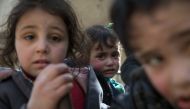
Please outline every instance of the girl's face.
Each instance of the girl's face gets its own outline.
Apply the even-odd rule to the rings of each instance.
[[[96,71],[97,71],[103,74],[105,78],[106,77],[110,78],[112,77],[118,72],[119,64],[119,54],[118,47],[117,45],[111,48],[105,47],[107,46],[102,46],[102,50],[99,46],[99,43],[96,43],[92,48],[90,54],[90,63]]]
[[[15,43],[16,51],[19,62],[21,66],[25,72],[33,77],[36,77],[40,72],[43,69],[50,64],[62,63],[67,54],[68,46],[68,41],[69,39],[65,23],[64,22],[60,17],[52,15],[41,9],[37,8],[32,10],[31,10],[24,14],[20,19],[17,24],[16,29]]]
[[[178,2],[173,4],[166,8],[166,7],[159,8],[152,13],[148,14],[137,12],[132,16],[131,21],[132,26],[133,30],[131,33],[132,37],[130,42],[135,51],[135,54],[139,60],[142,64],[150,80],[156,89],[167,99],[173,104],[174,102],[181,109],[190,109],[190,18],[189,9],[190,11],[189,3],[180,3]]]

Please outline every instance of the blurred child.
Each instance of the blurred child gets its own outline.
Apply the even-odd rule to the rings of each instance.
[[[111,78],[118,72],[119,66],[119,42],[116,36],[111,29],[112,28],[107,28],[101,25],[94,25],[86,30],[87,35],[91,41],[92,42],[89,42],[90,49],[89,58],[89,63],[91,64],[95,71],[98,76],[98,78],[100,82],[104,92],[103,102],[107,104],[108,105],[110,105],[113,97],[115,97],[120,94],[125,92],[124,89],[124,88],[121,84],[117,82],[113,79]]]
[[[134,54],[140,63],[142,64],[143,68],[135,73],[132,78],[130,85],[130,91],[128,95],[122,97],[114,102],[111,109],[170,109],[174,108],[181,109],[190,109],[190,16],[189,12],[190,8],[190,0],[117,0],[112,8],[112,21],[114,22],[116,31],[119,35],[121,42],[126,49],[130,49]]]
[[[81,74],[82,69],[75,75],[76,71],[72,69],[63,63],[66,58],[73,59],[77,62],[76,53],[82,54],[86,52],[81,47],[81,42],[85,43],[85,38],[80,30],[77,19],[73,10],[68,3],[63,0],[21,0],[13,9],[7,21],[6,42],[1,56],[3,60],[4,64],[12,68],[13,72],[12,76],[8,77],[0,82],[0,109],[19,109],[23,108],[32,109],[71,109],[69,108],[80,109],[88,108],[95,109],[99,109],[101,105],[101,87],[98,83],[95,75],[91,69],[89,73],[84,70]],[[89,99],[94,101],[90,103]],[[77,65],[78,67],[83,66],[81,65]],[[91,94],[92,91],[94,95]]]

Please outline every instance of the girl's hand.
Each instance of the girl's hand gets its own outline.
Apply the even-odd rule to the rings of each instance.
[[[53,64],[55,65],[50,65],[45,68],[39,75],[35,81],[31,96],[27,106],[28,109],[56,109],[60,99],[67,94],[71,89],[73,84],[72,83],[73,77],[71,73],[69,71],[69,67],[65,64]]]

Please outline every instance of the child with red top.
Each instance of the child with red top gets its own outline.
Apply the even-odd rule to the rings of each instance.
[[[68,109],[72,108],[77,109],[81,109],[85,108],[90,109],[98,109],[102,106],[107,106],[102,104],[101,97],[102,90],[91,67],[80,68],[85,63],[80,64],[76,55],[78,53],[82,55],[86,53],[80,44],[85,42],[85,37],[80,30],[76,16],[70,5],[64,0],[20,0],[16,6],[12,10],[7,22],[7,30],[5,31],[6,39],[5,45],[1,55],[3,61],[3,65],[6,65],[12,68],[12,75],[4,79],[0,83],[0,109],[63,109]],[[74,66],[79,68],[71,68],[71,64],[66,65],[65,58],[73,59],[77,64]],[[88,100],[94,101],[92,103]],[[92,96],[92,91],[94,95]]]

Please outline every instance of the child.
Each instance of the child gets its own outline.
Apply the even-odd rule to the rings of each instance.
[[[123,45],[126,49],[130,48],[138,60],[142,65],[144,67],[133,75],[130,86],[130,91],[128,95],[122,97],[118,100],[114,102],[111,109],[177,109],[190,109],[190,43],[190,16],[189,12],[190,8],[190,0],[117,0],[112,8],[112,19],[115,24],[115,29],[120,35],[120,39]]]
[[[79,69],[82,73],[76,73],[77,71],[70,68],[64,63],[65,58],[78,60],[75,58],[76,53],[81,55],[85,54],[84,50],[80,45],[85,42],[84,36],[81,32],[75,14],[69,4],[62,0],[21,0],[12,10],[7,22],[7,32],[6,30],[7,39],[1,56],[5,64],[13,69],[13,74],[0,82],[0,109],[19,109],[23,108],[32,109],[68,109],[72,108],[77,109],[89,108],[94,109],[98,109],[102,106],[101,101],[101,86],[97,81],[96,77],[94,73],[90,68],[89,73],[83,68]],[[76,66],[82,66],[81,64]],[[93,99],[93,102],[89,101]],[[72,107],[70,104],[71,101]]]
[[[86,30],[86,32],[89,37],[90,40],[91,38],[91,42],[89,42],[90,48],[89,58],[89,62],[92,66],[96,72],[99,80],[103,88],[104,95],[103,100],[103,102],[110,106],[112,99],[112,97],[115,97],[120,94],[125,92],[124,89],[124,87],[119,83],[112,79],[113,76],[118,72],[119,64],[119,50],[118,45],[119,42],[116,36],[111,29],[105,27],[100,25],[94,25]],[[103,75],[103,79],[102,77]]]

